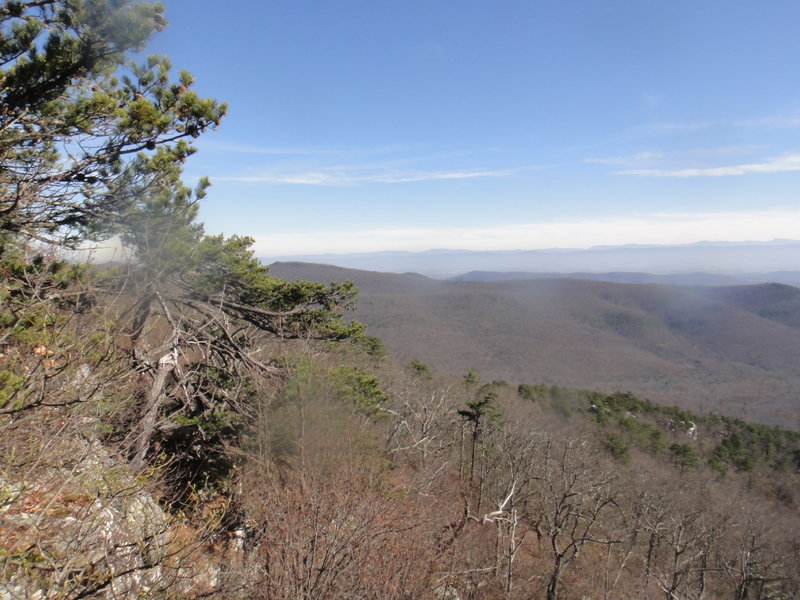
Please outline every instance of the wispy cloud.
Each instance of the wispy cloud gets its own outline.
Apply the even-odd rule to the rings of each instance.
[[[345,151],[336,149],[316,148],[267,147],[244,144],[228,143],[224,143],[212,141],[207,141],[202,145],[207,149],[221,151],[229,153],[256,154],[261,155],[284,156],[306,156],[329,155],[340,155],[345,153]]]
[[[330,169],[292,173],[278,172],[268,172],[250,176],[217,176],[212,179],[216,181],[228,181],[246,183],[303,185],[333,186],[369,183],[406,183],[430,181],[467,179],[509,176],[522,169],[504,169],[498,170],[476,169],[429,171],[389,171],[361,174],[356,174],[342,168]],[[364,168],[360,167],[357,171]]]
[[[409,151],[408,147],[397,145],[390,145],[358,148],[338,147],[280,147],[253,145],[244,143],[235,143],[221,142],[214,140],[202,140],[203,149],[234,153],[276,156],[370,156],[391,154],[400,152]]]
[[[709,147],[704,147],[694,148],[686,152],[699,156],[712,156],[716,157],[750,153],[756,151],[761,151],[769,147],[762,144],[752,144],[748,145],[732,145]]]
[[[677,133],[689,133],[711,128],[723,123],[719,121],[705,120],[699,121],[662,121],[650,123],[637,127],[635,131],[641,133],[664,133],[668,134]]]
[[[506,168],[465,166],[471,163],[475,164],[476,152],[468,150],[436,150],[396,145],[390,145],[356,148],[283,148],[242,145],[216,144],[216,148],[220,150],[261,155],[270,155],[275,157],[262,160],[260,166],[250,161],[250,166],[238,166],[237,171],[212,173],[212,180],[219,182],[320,186],[336,186],[366,184],[390,184],[499,177],[506,177],[521,171],[548,168],[544,166],[533,166]]]
[[[754,211],[689,213],[658,213],[629,216],[602,217],[505,225],[466,227],[384,228],[323,231],[276,232],[266,236],[255,234],[257,255],[264,257],[295,256],[330,253],[370,252],[386,250],[422,251],[437,248],[465,248],[475,250],[524,250],[548,248],[586,248],[600,245],[645,244],[681,244],[702,241],[767,241],[780,238],[796,239],[800,230],[800,210]]]
[[[675,134],[690,133],[715,128],[759,129],[768,130],[797,129],[800,125],[800,116],[793,114],[784,114],[744,119],[736,119],[722,120],[718,119],[675,121],[660,121],[644,124],[633,129],[634,134]]]
[[[628,167],[631,169],[622,173],[629,174],[633,169],[637,174],[641,171],[647,172],[660,170],[667,173],[668,169],[656,169],[655,165],[664,163],[667,159],[675,160],[678,154],[685,156],[690,155],[694,157],[722,157],[746,154],[765,149],[765,145],[729,145],[723,146],[693,148],[679,152],[666,153],[659,151],[644,151],[628,155],[605,157],[593,157],[584,159],[584,163],[623,167]]]
[[[773,116],[753,119],[745,119],[734,121],[733,125],[744,128],[756,128],[779,129],[791,129],[800,127],[800,117],[794,116]]]
[[[619,166],[637,166],[658,159],[663,158],[664,154],[660,152],[652,152],[648,151],[626,156],[585,158],[584,162],[589,163]]]
[[[619,174],[646,177],[662,177],[679,178],[740,176],[750,174],[761,174],[800,171],[800,154],[769,158],[763,162],[714,167],[669,169],[634,169],[617,172]]]
[[[506,177],[511,175],[518,170],[507,169],[505,170],[463,170],[443,171],[421,172],[412,171],[403,173],[391,173],[368,176],[365,181],[381,183],[399,183],[457,179],[466,179],[488,177]]]

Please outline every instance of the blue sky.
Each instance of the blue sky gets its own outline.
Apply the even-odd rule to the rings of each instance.
[[[155,37],[148,51],[170,55],[175,67],[195,74],[198,92],[230,102],[230,111],[219,130],[199,139],[199,152],[185,165],[188,179],[208,174],[214,183],[200,213],[208,232],[253,235],[259,256],[434,248],[525,249],[633,243],[680,243],[704,240],[763,240],[800,237],[800,34],[800,3],[793,0],[746,1],[580,0],[523,1],[406,0],[402,2],[165,0],[170,27]]]

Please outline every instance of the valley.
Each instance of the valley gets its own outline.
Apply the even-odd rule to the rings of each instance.
[[[276,263],[270,267],[272,275],[326,282],[345,279],[354,281],[361,294],[354,318],[368,324],[369,333],[381,338],[389,351],[405,362],[416,358],[444,372],[462,373],[471,368],[488,378],[569,386],[608,392],[631,391],[653,401],[703,413],[717,413],[784,427],[800,428],[800,377],[796,359],[800,354],[800,289],[782,284],[716,287],[612,282],[559,278],[518,279],[487,281],[441,281],[413,274],[391,274],[304,263]]]

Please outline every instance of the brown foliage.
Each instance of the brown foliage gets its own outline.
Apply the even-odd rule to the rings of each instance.
[[[403,598],[421,597],[429,584],[430,564],[434,554],[431,517],[425,504],[405,493],[403,489],[368,464],[355,460],[341,465],[334,473],[322,474],[306,469],[285,474],[283,478],[267,476],[245,484],[249,490],[245,500],[248,518],[257,525],[252,542],[254,550],[248,557],[247,575],[250,597],[268,599],[358,597]]]

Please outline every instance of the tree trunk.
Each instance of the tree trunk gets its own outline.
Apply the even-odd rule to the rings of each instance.
[[[560,574],[562,567],[562,561],[560,557],[556,557],[552,574],[547,587],[547,594],[546,596],[547,600],[558,600],[558,588],[560,580]]]
[[[647,592],[652,572],[653,560],[657,544],[657,540],[656,533],[651,533],[648,544],[648,549],[645,566],[645,575],[644,584],[642,590],[644,596]]]
[[[136,308],[136,314],[132,323],[131,342],[131,351],[134,358],[138,360],[142,359],[142,352],[139,346],[140,342],[145,331],[146,325],[151,312],[151,306],[155,297],[154,293],[148,293],[139,303]]]
[[[140,430],[136,444],[137,450],[131,466],[135,471],[140,471],[144,466],[146,457],[155,428],[165,385],[167,377],[177,365],[177,353],[175,349],[170,353],[164,356],[159,361],[155,376],[145,400],[144,414],[140,424]]]
[[[475,421],[474,427],[472,435],[471,451],[470,472],[469,479],[471,484],[473,483],[474,475],[475,455],[475,451],[478,438],[479,434],[479,428],[478,421]]]

